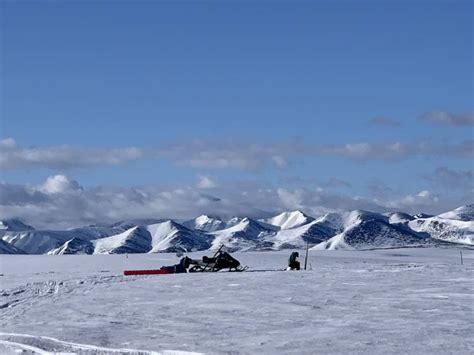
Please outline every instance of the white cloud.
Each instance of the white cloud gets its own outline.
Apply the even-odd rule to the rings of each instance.
[[[83,148],[64,145],[44,147],[22,147],[17,145],[14,139],[10,138],[5,138],[0,143],[0,168],[5,169],[23,169],[40,168],[63,169],[88,166],[93,165],[110,164],[114,165],[143,158],[144,154],[142,149],[136,147],[114,148]]]
[[[217,184],[211,177],[203,175],[199,175],[198,178],[197,187],[203,189],[211,189],[217,187]]]
[[[0,183],[0,219],[17,217],[36,227],[43,228],[65,228],[96,223],[112,223],[120,220],[142,218],[170,218],[183,219],[192,218],[204,213],[229,217],[236,215],[244,215],[259,217],[288,210],[300,209],[311,215],[318,215],[332,211],[360,209],[382,212],[400,210],[412,213],[424,212],[429,213],[440,213],[463,204],[473,203],[474,193],[470,190],[463,196],[447,198],[426,189],[413,194],[386,197],[354,196],[333,192],[320,188],[314,189],[273,187],[255,183],[233,182],[213,188],[212,194],[204,194],[192,186],[184,186],[166,189],[154,187],[128,188],[122,187],[100,186],[93,188],[82,188],[78,182],[63,175],[54,175],[38,186],[29,186]]]
[[[177,143],[163,147],[149,148],[128,147],[107,149],[103,148],[84,148],[69,146],[31,147],[19,147],[14,140],[8,138],[1,141],[0,146],[0,168],[7,170],[20,169],[48,168],[52,170],[105,165],[109,164],[115,165],[143,159],[156,159],[167,160],[174,164],[200,170],[221,169],[232,169],[256,172],[271,168],[283,169],[305,160],[328,156],[333,157],[341,157],[361,161],[383,160],[388,161],[400,160],[418,156],[433,157],[445,156],[466,159],[474,158],[474,140],[467,140],[455,143],[448,143],[425,141],[414,143],[391,142],[387,143],[374,143],[364,142],[333,145],[321,145],[307,144],[295,141],[277,144],[248,144],[241,142],[197,141]]]
[[[285,208],[290,210],[303,209],[304,207],[304,201],[305,197],[304,195],[304,191],[300,189],[296,189],[292,191],[284,188],[277,189],[277,194],[282,204]]]
[[[470,139],[457,143],[434,143],[430,141],[421,141],[417,143],[407,143],[397,142],[381,144],[362,143],[350,144],[335,146],[321,146],[314,150],[314,155],[338,156],[350,158],[363,161],[374,160],[383,160],[387,161],[396,160],[400,160],[420,156],[431,156],[436,157],[445,156],[466,159],[470,159],[474,157],[474,140]]]
[[[389,161],[406,159],[418,156],[444,156],[468,159],[474,157],[474,140],[466,140],[458,143],[445,143],[425,141],[414,143],[393,142],[378,144],[366,142],[332,145],[315,145],[296,142],[267,145],[246,144],[234,142],[229,143],[210,141],[200,141],[180,143],[176,143],[158,151],[158,155],[179,165],[202,169],[235,169],[251,171],[258,171],[267,167],[284,168],[289,167],[293,163],[317,157],[328,156],[342,157],[359,161],[382,160]]]
[[[1,148],[5,148],[10,149],[16,147],[16,141],[12,138],[5,138],[0,140],[0,146]]]
[[[424,211],[422,212],[430,211],[430,212],[434,211],[433,207],[437,206],[440,202],[440,197],[436,194],[427,190],[423,190],[419,192],[414,194],[409,194],[397,199],[388,202],[387,205],[392,208],[395,208],[402,211]]]
[[[445,111],[434,111],[423,114],[421,117],[422,120],[428,122],[456,126],[463,126],[474,125],[474,112],[469,112],[461,114],[456,114]]]
[[[426,190],[422,190],[424,191],[420,191],[417,195],[418,197],[426,199],[430,199],[433,195],[430,191]],[[434,200],[436,201],[437,199],[435,196]]]
[[[236,169],[252,171],[260,170],[265,167],[272,166],[280,168],[286,166],[288,157],[294,153],[290,150],[286,151],[281,146],[269,145],[248,144],[243,142],[194,141],[190,142],[176,143],[157,150],[158,157],[170,160],[176,164],[200,169],[204,168],[219,169]]]
[[[78,191],[82,189],[77,181],[71,180],[63,175],[56,175],[48,177],[44,184],[41,185],[39,189],[40,191],[51,194],[62,193],[68,193]]]

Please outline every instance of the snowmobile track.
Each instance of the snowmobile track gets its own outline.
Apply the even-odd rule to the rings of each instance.
[[[161,352],[122,348],[109,348],[63,341],[52,337],[28,335],[29,334],[6,333],[0,332],[0,350],[2,345],[4,349],[15,353],[19,351],[24,351],[35,354],[68,353],[93,354],[115,354],[154,355],[165,355],[178,354],[182,355],[187,354],[199,354],[197,353],[185,352],[181,351],[177,352],[169,350],[165,350]]]

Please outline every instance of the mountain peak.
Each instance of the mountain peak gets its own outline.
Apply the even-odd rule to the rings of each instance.
[[[308,216],[303,212],[299,210],[284,212],[278,215],[268,219],[261,221],[278,227],[282,229],[290,229],[298,227],[302,225],[310,222],[314,220],[314,218]]]
[[[12,219],[7,219],[0,221],[0,230],[9,231],[28,231],[33,230],[35,229],[31,226],[24,223],[20,220],[16,218],[10,218]]]
[[[212,232],[221,229],[225,228],[225,223],[217,216],[202,215],[194,219],[183,222],[182,225],[192,230],[197,230],[205,232]]]
[[[221,220],[221,218],[217,216],[213,215],[208,215],[204,214],[194,219],[197,221],[204,221],[217,220]]]

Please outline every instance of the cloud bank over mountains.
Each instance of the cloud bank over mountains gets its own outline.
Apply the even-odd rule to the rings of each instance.
[[[78,182],[63,175],[49,176],[42,184],[36,186],[0,183],[0,215],[4,218],[17,217],[26,222],[41,228],[66,228],[88,224],[114,222],[118,220],[142,218],[168,218],[189,219],[202,214],[226,216],[244,215],[255,217],[262,217],[288,210],[302,210],[312,215],[319,215],[327,212],[360,209],[382,212],[396,211],[438,213],[473,201],[474,194],[472,190],[459,198],[453,199],[427,190],[392,198],[372,196],[352,196],[320,188],[315,189],[274,187],[248,183],[230,183],[217,185],[208,177],[198,177],[196,186],[185,186],[165,189],[156,187],[129,188],[125,187],[99,186],[91,188],[83,188]]]

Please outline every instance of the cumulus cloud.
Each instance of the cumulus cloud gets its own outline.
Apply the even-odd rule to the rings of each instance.
[[[398,127],[402,126],[400,122],[394,119],[388,117],[382,116],[378,116],[373,118],[368,121],[369,125],[384,127]]]
[[[424,114],[421,116],[421,120],[432,123],[448,125],[457,126],[465,126],[474,125],[474,112],[470,112],[459,114],[452,113],[445,111],[433,111]]]
[[[44,184],[40,186],[39,190],[43,192],[51,194],[64,193],[69,193],[78,191],[82,190],[82,188],[77,181],[71,180],[66,177],[67,176],[61,175],[57,175],[48,177]]]
[[[0,168],[5,169],[23,169],[40,168],[63,169],[105,164],[118,164],[143,158],[144,153],[141,149],[136,147],[114,148],[109,149],[103,148],[82,148],[65,145],[42,147],[24,147],[18,146],[13,138],[7,138],[0,141]]]
[[[360,209],[382,212],[401,210],[411,213],[425,212],[430,213],[440,213],[462,204],[472,203],[474,192],[471,191],[461,197],[448,199],[431,191],[425,190],[415,193],[380,199],[368,196],[356,196],[328,191],[323,188],[312,189],[275,187],[249,182],[233,182],[226,185],[221,183],[212,190],[212,194],[205,194],[191,186],[182,186],[173,188],[143,187],[138,188],[103,186],[84,188],[78,182],[63,175],[50,176],[44,183],[35,186],[0,183],[0,219],[16,217],[38,228],[66,228],[97,223],[107,224],[122,220],[146,218],[165,218],[186,219],[195,217],[201,214],[211,214],[226,217],[237,215],[244,215],[257,218],[279,213],[286,210],[300,209],[314,216],[333,211]]]

